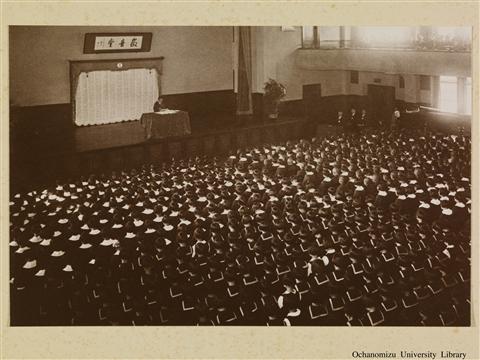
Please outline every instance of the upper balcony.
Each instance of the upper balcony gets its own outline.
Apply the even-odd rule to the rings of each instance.
[[[441,51],[431,50],[431,51],[408,49],[358,49],[338,48],[336,49],[297,49],[295,56],[295,61],[297,66],[302,69],[309,70],[352,70],[378,72],[383,72],[393,74],[418,74],[435,76],[436,75],[447,75],[461,77],[471,77],[471,52],[465,52]]]

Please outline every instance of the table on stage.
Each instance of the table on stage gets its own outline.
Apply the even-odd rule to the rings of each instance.
[[[188,135],[191,133],[190,120],[187,112],[178,110],[162,110],[159,112],[145,113],[140,117],[140,122],[145,131],[145,139],[159,139],[178,136]]]

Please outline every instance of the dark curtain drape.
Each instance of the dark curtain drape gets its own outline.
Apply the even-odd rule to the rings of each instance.
[[[250,27],[239,27],[238,56],[238,82],[237,105],[237,115],[250,115],[253,113],[252,100],[252,66],[251,43],[251,31]]]

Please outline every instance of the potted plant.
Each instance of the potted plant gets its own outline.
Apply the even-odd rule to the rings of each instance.
[[[269,119],[278,119],[278,109],[280,101],[286,94],[286,90],[285,86],[273,79],[269,78],[267,82],[265,82],[264,89],[264,96],[266,108],[268,115]]]

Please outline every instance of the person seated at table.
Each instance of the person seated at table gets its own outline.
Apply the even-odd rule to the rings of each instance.
[[[163,98],[160,95],[157,100],[154,104],[153,109],[154,112],[158,112],[166,108]]]

